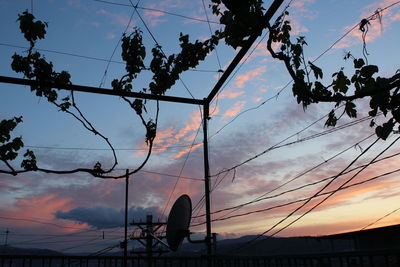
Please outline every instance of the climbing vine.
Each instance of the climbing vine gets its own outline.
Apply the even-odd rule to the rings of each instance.
[[[18,124],[22,122],[23,117],[2,120],[0,124],[0,160],[7,166],[8,170],[0,170],[0,173],[17,174],[30,171],[38,171],[61,174],[80,172],[87,172],[96,177],[107,178],[120,178],[126,175],[114,176],[110,174],[117,166],[118,162],[115,150],[108,138],[99,132],[78,107],[72,90],[70,96],[59,99],[57,86],[61,86],[71,84],[70,75],[67,71],[56,72],[53,68],[53,64],[47,61],[45,57],[35,50],[35,44],[40,39],[44,39],[48,24],[39,20],[35,20],[34,16],[25,10],[18,18],[21,32],[29,43],[30,47],[25,55],[13,54],[11,68],[16,72],[31,80],[38,81],[30,88],[37,96],[46,98],[48,102],[56,106],[58,110],[64,112],[73,117],[87,130],[105,141],[113,152],[114,162],[110,168],[104,169],[100,161],[96,162],[92,168],[79,168],[71,170],[52,170],[39,167],[34,152],[30,150],[26,151],[20,164],[20,169],[15,168],[13,164],[24,145],[22,137],[11,138],[12,132]],[[149,70],[154,74],[147,88],[135,91],[134,82],[140,72],[145,69],[144,61],[146,57],[146,49],[142,41],[142,33],[139,28],[134,28],[131,34],[122,36],[122,52],[121,56],[125,63],[126,74],[118,79],[114,79],[111,84],[114,91],[134,91],[142,93],[150,93],[156,95],[162,95],[174,85],[184,71],[197,66],[217,45],[222,36],[221,32],[216,31],[209,40],[190,42],[188,35],[181,34],[179,38],[181,52],[166,57],[160,45],[156,45],[151,51],[152,57]],[[151,154],[154,140],[156,136],[159,110],[158,101],[155,118],[146,119],[146,101],[139,99],[130,100],[126,97],[121,97],[139,117],[141,122],[145,129],[145,141],[148,146],[147,155],[141,164],[129,174],[137,172],[145,165]],[[48,85],[55,84],[54,88]]]
[[[309,105],[324,102],[333,103],[335,107],[329,114],[326,125],[335,126],[338,120],[345,114],[351,118],[357,117],[357,107],[355,101],[362,98],[369,99],[369,115],[373,117],[370,125],[375,128],[377,137],[385,139],[395,130],[399,130],[400,118],[400,73],[396,72],[389,78],[378,76],[379,67],[368,63],[365,41],[370,21],[378,18],[381,22],[380,9],[372,16],[362,20],[359,25],[359,29],[362,33],[364,43],[363,52],[364,58],[356,58],[349,53],[345,56],[346,60],[353,60],[353,74],[346,74],[341,67],[325,82],[327,76],[322,69],[312,62],[306,60],[304,49],[307,44],[305,37],[292,38],[290,21],[286,19],[289,14],[287,8],[272,25],[268,24],[269,36],[266,46],[272,57],[283,62],[293,81],[292,92],[297,101],[305,110]],[[150,67],[146,68],[144,63],[149,54],[143,44],[142,33],[139,28],[134,28],[131,34],[124,34],[121,44],[122,52],[121,56],[125,63],[126,74],[111,83],[113,90],[120,91],[147,93],[163,96],[180,78],[181,74],[191,68],[195,68],[217,45],[222,38],[227,45],[235,49],[244,45],[252,33],[260,33],[260,25],[265,25],[264,18],[263,0],[245,0],[241,1],[211,0],[211,8],[213,13],[218,16],[223,27],[206,40],[191,42],[189,36],[181,33],[179,37],[180,52],[167,56],[158,44],[151,49]],[[78,107],[72,90],[70,96],[59,99],[57,86],[50,87],[49,84],[62,85],[72,84],[70,75],[67,71],[56,72],[50,62],[35,49],[36,42],[45,37],[48,24],[38,20],[27,11],[17,16],[21,32],[30,45],[25,55],[13,54],[11,68],[29,79],[37,81],[30,89],[39,97],[45,98],[59,110],[73,117],[87,130],[100,138],[107,143],[113,154],[114,162],[110,168],[105,169],[100,162],[96,162],[93,167],[70,170],[52,170],[41,168],[33,151],[27,149],[18,169],[13,166],[24,144],[22,137],[12,138],[12,131],[23,121],[22,116],[0,121],[0,159],[8,169],[0,172],[16,175],[23,172],[36,171],[51,173],[63,173],[86,172],[98,177],[107,178],[119,178],[125,176],[112,176],[111,173],[118,164],[116,153],[109,139],[98,131]],[[146,158],[132,173],[136,172],[144,166],[150,157],[157,130],[159,108],[158,101],[154,119],[148,113],[145,100],[121,97],[139,117],[146,132],[145,139],[148,146],[148,152]],[[138,90],[135,86],[135,80],[144,68],[154,73],[147,87]],[[380,125],[375,122],[375,118],[379,112],[384,114],[386,121]],[[338,106],[344,106],[343,114],[336,114]],[[273,43],[278,44],[278,49],[273,49]]]
[[[373,117],[370,126],[375,127],[376,135],[385,140],[394,130],[398,130],[400,119],[400,97],[399,93],[400,85],[400,73],[396,72],[393,76],[389,78],[378,76],[379,68],[375,65],[369,64],[362,58],[355,58],[349,53],[345,56],[345,60],[352,59],[353,61],[354,72],[350,75],[346,74],[342,68],[331,75],[331,82],[327,84],[323,83],[324,74],[323,70],[311,62],[306,62],[304,54],[304,48],[307,44],[304,37],[300,36],[293,40],[290,34],[291,28],[290,21],[284,18],[289,14],[286,10],[275,22],[272,26],[268,26],[269,32],[269,38],[267,42],[267,47],[272,57],[283,61],[288,72],[293,80],[292,91],[298,102],[306,108],[311,104],[323,102],[328,102],[335,103],[335,108],[344,105],[344,112],[348,117],[353,118],[357,117],[357,108],[355,100],[364,98],[369,100],[369,115]],[[335,109],[332,109],[326,122],[326,126],[335,126],[340,117],[343,115],[337,116]],[[375,116],[381,111],[387,119],[383,124],[379,125],[375,123]],[[375,14],[368,19],[364,19],[360,22],[360,26],[359,30],[365,32],[365,25],[370,24],[369,20],[376,18]],[[272,47],[272,43],[277,43],[279,48],[275,51]]]

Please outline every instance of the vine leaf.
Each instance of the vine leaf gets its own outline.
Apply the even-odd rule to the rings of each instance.
[[[323,74],[322,69],[318,67],[311,62],[309,60],[308,64],[309,62],[310,67],[313,72],[316,79],[320,79],[318,78],[322,79],[323,78]]]

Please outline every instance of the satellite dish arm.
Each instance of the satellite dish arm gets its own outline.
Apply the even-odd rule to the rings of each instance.
[[[207,238],[205,238],[201,240],[192,240],[190,237],[190,233],[191,235],[190,231],[187,236],[187,240],[191,243],[205,243]]]
[[[168,249],[169,247],[169,245],[165,242],[152,233],[149,234],[160,243],[167,247]]]

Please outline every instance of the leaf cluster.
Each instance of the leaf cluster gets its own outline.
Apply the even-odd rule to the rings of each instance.
[[[18,15],[18,17],[17,21],[19,21],[20,25],[20,29],[23,34],[25,39],[30,42],[31,46],[35,43],[37,39],[44,39],[45,37],[46,31],[46,27],[49,25],[45,22],[39,21],[34,21],[35,17],[26,10],[23,13]]]
[[[0,158],[3,162],[8,161],[14,160],[18,155],[17,151],[23,147],[23,142],[21,137],[16,137],[11,140],[11,132],[15,129],[18,124],[22,122],[22,117],[15,117],[8,120],[2,120],[0,123],[0,144],[1,142],[0,151]]]
[[[213,14],[214,14],[220,17],[220,23],[225,26],[222,34],[225,39],[226,44],[234,48],[235,49],[244,45],[248,37],[257,29],[262,25],[264,10],[262,6],[263,2],[262,0],[243,0],[239,1],[231,0],[212,0],[212,4],[211,6]],[[221,11],[221,6],[222,2],[228,9]]]
[[[357,59],[350,54],[346,55],[345,59],[353,58],[353,65],[354,71],[352,75],[347,75],[342,68],[331,75],[332,81],[327,84],[323,84],[323,79],[324,75],[323,70],[311,62],[305,62],[304,48],[307,44],[304,37],[297,37],[293,42],[290,35],[291,27],[289,21],[284,19],[288,13],[286,10],[285,13],[278,17],[274,24],[269,27],[270,33],[269,39],[267,43],[267,47],[273,57],[283,61],[287,69],[293,80],[292,91],[298,102],[305,108],[312,103],[327,102],[335,103],[335,107],[344,106],[343,114],[337,117],[334,110],[330,111],[326,124],[328,126],[335,126],[338,120],[345,114],[351,118],[357,117],[357,109],[355,101],[362,98],[369,98],[370,108],[369,115],[375,117],[380,111],[389,119],[381,125],[376,125],[373,119],[370,126],[375,128],[377,136],[385,140],[389,135],[400,122],[400,96],[398,92],[400,88],[400,74],[396,74],[389,78],[377,76],[379,70],[378,66],[365,64],[365,61],[361,58]],[[279,52],[272,49],[272,42],[278,43],[280,46]]]
[[[166,56],[161,46],[157,44],[151,51],[150,70],[153,74],[152,79],[147,88],[143,88],[138,92],[143,93],[148,92],[155,95],[164,95],[166,91],[172,87],[180,77],[181,73],[191,68],[195,68],[217,45],[222,36],[220,32],[216,31],[210,38],[204,41],[200,41],[190,42],[188,35],[180,34],[179,39],[180,51],[179,53]],[[146,49],[143,43],[142,33],[138,28],[134,28],[134,31],[129,35],[124,35],[122,39],[122,59],[126,62],[125,70],[128,72],[119,79],[114,79],[111,84],[114,90],[132,91],[134,88],[133,83],[137,76],[145,67],[144,61],[147,55]],[[141,119],[142,124],[146,130],[145,140],[149,148],[148,156],[145,161],[147,160],[151,152],[151,147],[156,136],[158,112],[158,103],[157,106],[157,112],[155,120],[150,119],[146,120],[143,113],[147,113],[146,105],[146,101],[141,99],[130,100],[123,96],[124,99]]]
[[[62,111],[71,115],[84,125],[86,129],[101,137],[109,144],[108,139],[101,135],[84,116],[75,103],[70,97],[65,97],[60,100],[58,98],[57,87],[71,84],[70,79],[70,75],[67,71],[55,72],[52,62],[48,62],[45,57],[35,50],[35,44],[38,39],[45,39],[46,31],[48,24],[35,19],[33,15],[26,11],[22,13],[18,15],[18,21],[20,24],[20,29],[26,40],[30,43],[30,47],[25,55],[20,55],[15,53],[12,57],[11,67],[16,73],[21,73],[29,79],[36,81],[31,86],[31,91],[35,92],[37,96],[44,97]],[[15,160],[18,155],[18,150],[23,147],[22,137],[17,137],[10,141],[10,133],[23,118],[15,118],[8,120],[3,120],[0,126],[1,138],[0,153],[1,159],[11,171],[12,175],[25,171],[34,171],[38,170],[36,157],[33,151],[27,150],[21,163],[23,170],[15,171],[9,161]],[[84,170],[95,175],[95,171],[88,169]],[[71,106],[76,110],[77,114],[70,111]],[[51,170],[42,169],[43,171],[52,172]],[[71,92],[72,98],[73,98],[73,92]],[[69,171],[72,172],[79,170]]]
[[[191,68],[195,68],[217,45],[222,36],[220,32],[216,31],[210,38],[204,41],[200,41],[190,42],[189,36],[181,33],[179,39],[180,51],[179,53],[166,56],[160,45],[156,45],[151,51],[150,70],[153,74],[152,79],[147,88],[142,88],[139,92],[144,93],[149,92],[156,95],[164,95],[166,91],[172,87],[180,77],[181,73]],[[114,90],[132,91],[134,89],[133,82],[137,76],[145,67],[144,63],[147,54],[146,49],[143,43],[142,33],[139,29],[135,28],[131,34],[122,38],[122,58],[126,63],[125,69],[127,73],[119,79],[114,79],[111,84]],[[144,100],[137,99],[133,101],[128,101],[137,114],[141,116],[143,111],[147,112]]]
[[[37,39],[44,39],[48,25],[48,24],[40,21],[36,21],[34,16],[25,10],[23,13],[18,15],[18,20],[20,23],[20,29],[26,40],[30,42],[31,45],[26,56],[20,55],[15,53],[12,57],[11,69],[22,74],[29,79],[39,81],[36,85],[31,85],[31,91],[35,91],[37,96],[42,97],[46,97],[49,102],[55,102],[58,96],[56,90],[49,86],[43,85],[50,83],[61,85],[70,84],[70,74],[65,71],[58,72],[54,71],[52,62],[48,62],[39,52],[33,52],[34,46]],[[68,104],[64,103],[64,108],[68,108]],[[65,98],[62,102],[66,102]]]

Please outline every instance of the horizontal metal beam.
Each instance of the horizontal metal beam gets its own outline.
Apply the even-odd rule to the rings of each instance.
[[[210,103],[216,95],[229,76],[239,63],[253,44],[257,37],[261,35],[262,31],[268,24],[272,17],[276,12],[279,7],[280,7],[284,0],[275,0],[265,14],[263,24],[258,26],[256,31],[252,33],[244,45],[232,61],[214,87],[206,99],[207,102]]]
[[[171,102],[188,104],[203,105],[204,101],[203,99],[197,99],[177,97],[172,96],[158,95],[149,94],[133,92],[119,91],[111,89],[106,89],[94,87],[78,85],[71,84],[67,85],[63,85],[47,82],[41,82],[33,80],[3,76],[0,76],[0,82],[4,83],[34,86],[39,85],[47,86],[52,88],[66,90],[83,92],[90,93],[128,97],[144,99],[164,101],[167,102]]]

